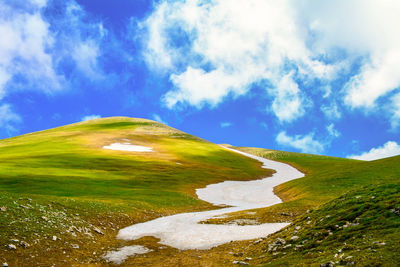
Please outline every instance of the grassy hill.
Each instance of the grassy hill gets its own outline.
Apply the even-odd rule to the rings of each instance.
[[[292,222],[290,226],[268,237],[258,240],[233,242],[208,250],[192,250],[182,251],[157,244],[155,238],[145,237],[134,243],[115,240],[116,233],[122,227],[173,213],[213,208],[210,204],[196,199],[194,189],[229,179],[246,180],[270,175],[271,171],[260,168],[260,163],[183,132],[150,120],[117,117],[88,121],[7,139],[0,141],[0,261],[7,262],[12,266],[91,265],[106,264],[101,255],[113,248],[140,243],[154,251],[150,253],[129,258],[124,265],[157,266],[230,266],[233,262],[276,266],[326,266],[354,264],[360,266],[398,266],[400,237],[400,156],[369,162],[322,156],[243,147],[237,149],[290,164],[306,173],[305,177],[276,186],[275,191],[285,203],[266,208],[235,213],[226,218],[211,220],[207,223]],[[126,142],[153,148],[154,152],[130,152],[106,150],[101,147],[119,142]]]
[[[323,156],[277,151],[264,149],[243,147],[237,149],[271,159],[291,164],[306,173],[304,178],[291,181],[276,187],[275,191],[285,202],[271,207],[249,211],[234,213],[228,218],[211,220],[207,223],[227,223],[245,219],[261,222],[294,221],[289,227],[258,242],[245,242],[235,245],[237,257],[224,258],[224,263],[235,260],[239,261],[251,257],[251,265],[282,266],[319,266],[323,263],[327,266],[353,264],[360,266],[397,266],[400,261],[400,203],[400,156],[393,157],[369,162]],[[219,248],[220,253],[232,250],[232,246]]]
[[[88,121],[7,139],[0,141],[0,261],[6,261],[13,266],[18,265],[24,266],[45,265],[52,263],[95,263],[101,260],[100,254],[119,242],[115,238],[118,229],[131,224],[174,213],[212,208],[210,204],[196,199],[194,190],[209,184],[229,179],[246,180],[268,175],[272,172],[261,168],[259,162],[226,150],[216,145],[154,121],[121,117],[115,117]],[[127,152],[102,149],[102,147],[117,142],[124,142],[153,148],[154,152]]]

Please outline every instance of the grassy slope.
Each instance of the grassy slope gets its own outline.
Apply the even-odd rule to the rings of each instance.
[[[340,196],[348,191],[364,185],[386,183],[395,183],[399,181],[400,177],[400,156],[370,162],[347,159],[316,155],[278,151],[256,148],[241,147],[237,149],[267,158],[290,164],[306,174],[304,178],[294,180],[276,187],[275,191],[285,202],[265,209],[259,209],[253,217],[257,218],[261,222],[287,221],[303,213],[307,210],[318,206]],[[236,218],[249,217],[246,212],[238,213]]]
[[[254,148],[240,148],[241,150],[291,164],[306,173],[306,177],[283,184],[276,188],[276,192],[287,202],[263,209],[256,210],[251,215],[247,212],[239,212],[226,219],[213,221],[221,223],[246,218],[256,219],[260,222],[285,221],[295,220],[290,227],[267,238],[263,241],[256,244],[246,243],[246,250],[240,249],[240,256],[232,259],[239,260],[248,257],[253,257],[252,264],[279,266],[285,265],[314,266],[329,262],[340,264],[354,263],[359,266],[376,265],[396,266],[400,259],[398,254],[400,241],[400,156],[368,162],[296,153],[285,152]],[[278,237],[284,239],[288,247],[273,245]],[[295,242],[291,242],[290,238],[295,235],[300,238]],[[225,251],[233,249],[226,246]],[[306,213],[306,208],[312,211]],[[245,247],[242,243],[239,247]]]
[[[60,262],[96,262],[98,256],[89,257],[93,252],[100,254],[103,248],[111,244],[117,245],[114,239],[117,230],[124,226],[163,215],[184,211],[210,208],[209,204],[198,200],[195,196],[194,189],[213,183],[229,179],[245,180],[267,175],[271,172],[260,168],[260,163],[221,148],[213,144],[161,124],[148,120],[118,117],[89,121],[7,139],[0,141],[0,205],[6,211],[0,211],[0,259],[16,264]],[[132,144],[152,147],[155,152],[148,153],[115,151],[102,149],[103,146],[116,142],[124,142],[128,138]],[[31,247],[24,249],[18,244],[21,240],[29,243]],[[17,244],[17,251],[6,248],[7,244]],[[93,227],[99,227],[106,235],[96,234]],[[78,244],[81,249],[72,249],[73,244]],[[57,236],[57,241],[52,241],[53,235]],[[18,243],[9,239],[19,239]]]

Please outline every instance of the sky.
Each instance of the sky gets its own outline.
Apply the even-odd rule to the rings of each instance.
[[[125,116],[152,119],[213,142],[360,159],[371,160],[400,154],[400,0],[321,0],[317,1],[307,0],[162,0],[156,1],[134,0],[14,0],[0,2],[0,139],[95,118],[115,116]]]

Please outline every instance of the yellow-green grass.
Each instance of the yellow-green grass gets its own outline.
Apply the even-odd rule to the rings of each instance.
[[[115,235],[119,228],[134,223],[173,213],[214,208],[209,204],[196,198],[194,189],[203,187],[208,184],[229,180],[248,180],[270,175],[273,171],[261,169],[259,162],[229,151],[209,142],[156,122],[150,120],[121,117],[114,117],[83,122],[48,130],[24,135],[0,141],[0,207],[7,209],[0,212],[0,260],[15,264],[29,263],[38,264],[58,263],[66,261],[70,264],[90,261],[91,258],[101,262],[99,254],[108,249],[110,245],[117,246]],[[101,147],[118,142],[124,142],[153,148],[154,152],[130,152],[107,150]],[[23,249],[19,243],[16,251],[8,249],[7,245],[12,243],[11,238],[30,243],[31,247]],[[73,226],[81,225],[86,231],[66,231]],[[106,235],[97,234],[92,227],[100,227]],[[52,242],[53,235],[62,240],[61,245],[56,241]],[[80,249],[71,249],[73,243],[80,245]],[[91,255],[97,251],[96,256]]]
[[[316,207],[340,196],[349,191],[366,185],[377,184],[395,183],[400,181],[400,156],[393,157],[369,162],[365,161],[308,154],[278,151],[259,148],[241,147],[236,148],[240,150],[270,159],[280,161],[292,165],[306,174],[304,178],[294,180],[277,186],[274,191],[285,202],[267,208],[255,210],[250,215],[247,211],[235,213],[228,218],[208,221],[220,223],[243,218],[258,220],[260,222],[279,222],[290,221],[297,216],[305,213],[305,211]]]

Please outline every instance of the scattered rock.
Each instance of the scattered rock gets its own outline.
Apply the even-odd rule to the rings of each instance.
[[[281,215],[286,216],[292,216],[292,214],[283,212],[282,211]]]
[[[7,211],[7,207],[3,206],[1,208],[0,206],[0,210],[3,212],[6,212]]]
[[[275,241],[275,244],[280,245],[285,245],[286,243],[286,241],[285,240],[281,238],[277,238]]]
[[[400,215],[400,207],[397,207],[391,210],[391,211],[396,214]]]
[[[236,260],[232,262],[233,264],[244,265],[250,265],[247,263],[242,261],[238,261]]]
[[[45,221],[48,221],[48,218],[45,216],[40,217]]]
[[[297,236],[292,236],[290,240],[294,242],[298,240],[300,238]]]
[[[295,228],[296,230],[300,230],[301,228],[301,226],[296,226]]]
[[[72,244],[72,248],[77,249],[79,249],[79,245],[77,244]]]
[[[27,242],[23,241],[21,241],[20,244],[23,248],[28,248],[30,246]]]
[[[263,241],[263,239],[259,239],[255,241],[254,240],[253,244],[257,244]]]
[[[9,249],[16,250],[16,246],[13,244],[10,244],[7,246]]]
[[[57,239],[57,236],[53,236],[52,239],[54,241],[58,240]]]
[[[332,262],[326,262],[328,263],[324,263],[319,266],[321,267],[333,267],[334,265],[334,263]]]
[[[26,209],[31,209],[29,207],[22,205],[20,205],[20,207]]]
[[[18,243],[20,241],[17,239],[12,239],[9,241],[16,242]]]
[[[8,267],[8,263],[6,262],[5,261],[2,265],[2,267]]]
[[[95,227],[93,228],[94,232],[95,232],[99,234],[104,235],[104,234],[99,228]]]

